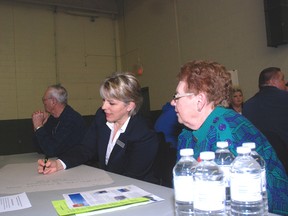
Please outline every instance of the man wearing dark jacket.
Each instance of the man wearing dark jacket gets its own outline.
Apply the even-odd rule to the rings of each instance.
[[[47,89],[42,99],[45,108],[45,112],[41,111],[37,111],[32,114],[32,120],[34,128],[34,143],[39,153],[42,153],[49,157],[56,157],[61,155],[72,148],[72,147],[81,142],[84,136],[85,132],[85,124],[84,120],[80,114],[67,104],[67,99],[68,95],[66,89],[60,85],[50,85]]]
[[[270,67],[265,69],[260,73],[259,80],[259,91],[251,98],[244,103],[243,111],[243,115],[247,118],[267,137],[269,141],[272,145],[277,153],[279,158],[287,169],[288,161],[287,163],[288,153],[288,92],[286,89],[284,75],[281,71],[281,69],[276,67]],[[273,134],[272,138],[270,138],[270,134]],[[272,141],[277,139],[277,141]]]

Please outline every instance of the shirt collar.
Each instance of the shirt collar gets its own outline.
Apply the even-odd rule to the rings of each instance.
[[[225,107],[217,106],[210,114],[199,129],[195,131],[193,131],[194,136],[199,140],[201,140],[205,138],[204,136],[206,136],[209,130],[212,125],[219,124],[219,122],[218,122],[221,116],[225,111],[227,109],[223,108]]]
[[[130,115],[127,120],[125,122],[121,127],[119,130],[120,133],[124,133],[125,132],[131,117]],[[115,123],[107,122],[106,121],[106,125],[112,130],[113,130],[114,126]]]

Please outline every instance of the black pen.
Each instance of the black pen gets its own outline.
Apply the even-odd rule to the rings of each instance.
[[[43,171],[45,170],[47,161],[48,161],[48,156],[45,156],[44,162]]]

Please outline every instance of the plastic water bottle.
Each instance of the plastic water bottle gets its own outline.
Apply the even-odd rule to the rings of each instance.
[[[224,174],[224,180],[226,196],[225,200],[225,204],[226,214],[229,215],[230,215],[231,200],[230,193],[230,169],[231,165],[235,158],[235,157],[232,152],[228,149],[228,142],[224,141],[222,141],[216,143],[217,147],[217,149],[215,153],[215,158],[214,160],[222,170]]]
[[[194,204],[193,206],[194,198],[194,181],[193,174],[195,170],[195,168],[198,163],[193,157],[194,153],[193,149],[182,149],[181,148],[180,153],[181,158],[180,159],[176,164],[173,170],[174,194],[175,192],[175,211],[177,216],[194,216]]]
[[[262,195],[262,187],[261,172],[261,168],[257,161],[251,156],[251,149],[246,147],[237,147],[237,151],[238,155],[232,163],[231,165],[230,174],[231,200],[231,216],[245,216],[249,215],[258,216],[262,216],[264,215]]]
[[[257,153],[255,149],[256,149],[256,144],[253,142],[247,142],[242,144],[243,147],[247,147],[251,149],[251,155],[259,164],[261,168],[262,172],[261,171],[262,185],[262,195],[264,207],[264,215],[268,215],[268,210],[269,212],[268,205],[268,200],[266,188],[266,164],[264,159]]]
[[[215,156],[215,152],[206,151],[208,152],[201,152],[200,155],[201,162],[196,166],[195,175],[194,173],[195,181],[195,192],[194,207],[195,215],[215,215],[213,216],[225,215],[225,191],[224,176],[223,172],[218,165],[214,162]]]

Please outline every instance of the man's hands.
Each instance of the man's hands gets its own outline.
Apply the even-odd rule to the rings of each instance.
[[[35,111],[32,115],[32,120],[35,132],[38,128],[42,127],[47,121],[49,116],[49,114],[47,112],[39,111]]]

